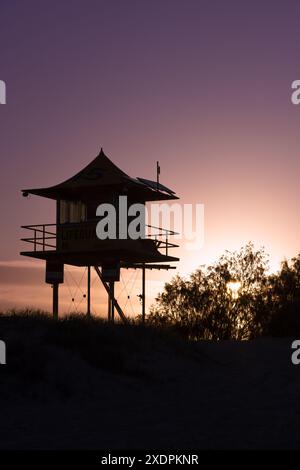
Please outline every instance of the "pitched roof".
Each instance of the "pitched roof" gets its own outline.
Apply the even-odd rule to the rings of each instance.
[[[127,194],[137,201],[145,201],[169,199],[177,199],[174,193],[164,186],[160,185],[155,188],[155,183],[151,185],[147,184],[147,180],[132,178],[115,165],[104,153],[102,148],[97,157],[93,160],[84,168],[72,177],[61,183],[47,188],[28,189],[22,190],[23,194],[32,194],[53,199],[84,200],[89,200],[105,198],[109,192],[115,192],[118,194]]]

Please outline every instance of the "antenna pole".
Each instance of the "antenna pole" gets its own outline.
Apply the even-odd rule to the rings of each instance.
[[[156,165],[157,181],[157,192],[159,188],[159,183],[160,167],[159,162],[158,160]]]

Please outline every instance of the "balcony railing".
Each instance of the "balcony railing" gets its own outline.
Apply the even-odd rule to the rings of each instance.
[[[155,240],[157,248],[164,249],[165,249],[165,255],[169,256],[168,255],[168,251],[171,247],[172,248],[178,247],[178,245],[173,243],[169,241],[169,237],[172,236],[178,235],[178,232],[173,231],[171,230],[153,226],[149,225],[146,225],[146,229],[149,231],[146,230],[146,238]]]
[[[31,231],[34,234],[30,237],[26,238],[22,238],[21,241],[22,241],[32,244],[34,248],[34,251],[45,251],[49,249],[56,250],[56,241],[57,237],[56,234],[56,230],[57,224],[41,224],[39,225],[31,225],[21,226],[21,228]],[[50,231],[50,227],[54,229]],[[41,246],[41,250],[37,249]]]
[[[31,232],[31,237],[22,238],[21,240],[32,245],[34,252],[39,251],[57,250],[57,236],[58,230],[77,228],[84,228],[91,226],[91,222],[83,222],[79,223],[51,224],[27,225],[20,227]],[[171,230],[149,225],[146,225],[145,238],[154,240],[158,250],[159,249],[165,250],[164,254],[168,256],[168,252],[170,248],[174,248],[179,246],[169,241],[170,236],[178,235],[178,233]],[[96,236],[96,230],[95,232],[95,238]]]

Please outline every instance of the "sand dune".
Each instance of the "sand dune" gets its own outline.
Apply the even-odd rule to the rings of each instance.
[[[300,448],[300,436],[298,431],[300,368],[291,364],[291,339],[262,339],[251,342],[200,342],[196,344],[187,343],[172,334],[139,327],[112,327],[100,322],[87,322],[81,319],[66,321],[55,324],[50,320],[39,318],[2,317],[0,319],[0,337],[7,343],[7,366],[0,366],[1,379],[0,404],[2,434],[0,444],[1,449],[96,449],[191,448],[195,449],[244,448]]]

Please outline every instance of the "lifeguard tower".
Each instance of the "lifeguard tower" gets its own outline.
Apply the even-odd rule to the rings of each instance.
[[[59,284],[64,283],[64,265],[87,267],[87,315],[91,314],[91,268],[94,268],[108,294],[108,320],[113,322],[115,309],[123,321],[127,322],[127,317],[115,298],[114,291],[114,282],[119,281],[120,269],[125,268],[142,269],[142,292],[141,296],[143,322],[145,318],[145,269],[176,269],[168,263],[180,260],[169,255],[169,249],[179,246],[169,241],[169,237],[176,232],[163,228],[147,226],[144,236],[134,239],[118,235],[115,239],[99,239],[95,230],[100,219],[96,214],[97,208],[100,204],[113,204],[117,214],[119,197],[126,195],[129,205],[137,203],[145,205],[149,201],[169,200],[178,199],[175,192],[159,183],[159,165],[157,172],[157,181],[130,177],[120,169],[106,156],[101,148],[99,155],[83,169],[68,180],[54,186],[43,188],[22,190],[23,196],[34,195],[45,197],[56,201],[56,224],[25,225],[21,228],[31,231],[31,236],[21,239],[31,245],[31,251],[22,251],[20,255],[46,260],[46,282],[53,285],[53,317],[58,318],[58,300]]]

